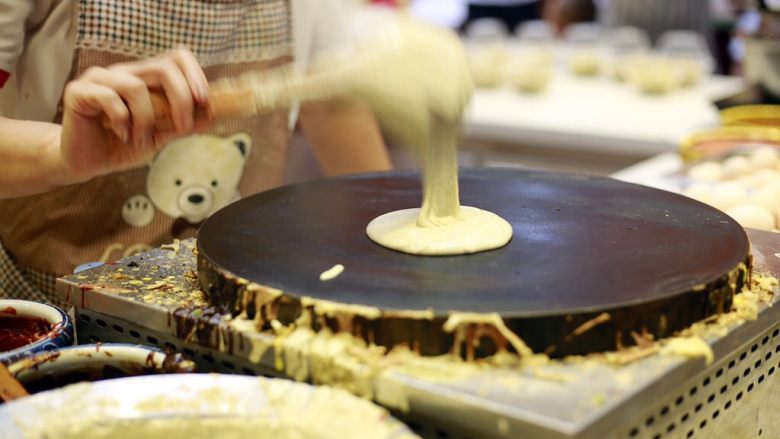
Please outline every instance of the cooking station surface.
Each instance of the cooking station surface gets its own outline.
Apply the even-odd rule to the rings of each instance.
[[[774,372],[780,367],[780,310],[759,302],[757,319],[722,326],[722,331],[710,331],[706,338],[714,353],[714,361],[660,354],[658,349],[632,349],[514,367],[481,364],[475,373],[460,375],[441,368],[441,376],[408,369],[402,364],[388,364],[369,379],[374,401],[394,410],[424,437],[477,438],[503,437],[588,438],[735,437],[780,436],[780,417],[774,416],[780,395]],[[237,325],[201,292],[198,274],[196,240],[188,240],[66,277],[58,282],[59,295],[76,307],[79,317],[79,336],[82,341],[120,341],[172,347],[194,358],[202,370],[280,375],[273,331]],[[748,229],[754,272],[780,275],[780,235]],[[463,204],[494,209],[515,223],[523,210],[522,204],[504,212],[499,204],[469,191],[480,186],[480,176],[464,173]],[[345,263],[345,294],[356,294],[356,278],[350,278],[350,262],[376,268],[374,261],[344,260],[346,252],[325,260],[315,251],[321,262],[318,266],[301,255],[313,278],[334,263]],[[411,182],[401,178],[387,182],[391,189],[414,195]],[[520,244],[526,241],[522,229],[515,229],[516,237],[503,254],[525,251]],[[544,183],[539,182],[539,203],[555,211],[556,196],[543,193]],[[675,230],[676,211],[670,210],[669,222],[655,227]],[[406,256],[398,254],[389,270],[401,270]],[[201,257],[213,257],[212,248],[203,240]],[[494,258],[501,264],[501,255],[485,254],[465,257],[477,259]],[[399,208],[388,199],[376,212]],[[260,221],[286,221],[270,213]],[[390,306],[399,298],[386,298],[377,305]],[[427,267],[435,273],[445,257]],[[519,309],[506,308],[506,316],[519,315]],[[502,173],[490,175],[491,184],[501,180]],[[563,223],[576,220],[561,212]],[[502,279],[485,279],[486,283],[496,282],[499,290]],[[529,303],[542,304],[544,300],[529,297]],[[259,345],[269,347],[260,353],[252,347]],[[531,228],[541,234],[540,226],[530,222]],[[225,242],[241,240],[237,233]],[[430,370],[437,372],[437,363],[430,363]],[[371,210],[360,220],[371,220]],[[356,245],[345,236],[345,246]],[[331,218],[335,213],[325,212],[323,219]],[[717,241],[696,244],[718,246]],[[739,257],[723,266],[740,263]],[[642,207],[654,210],[652,201]],[[290,219],[284,227],[295,228]],[[291,268],[287,274],[303,273]],[[693,267],[699,261],[684,261]],[[393,252],[379,248],[375,253]],[[566,299],[552,294],[552,300]],[[512,188],[498,183],[497,188]],[[300,280],[303,289],[308,279]],[[360,274],[361,267],[351,267]]]

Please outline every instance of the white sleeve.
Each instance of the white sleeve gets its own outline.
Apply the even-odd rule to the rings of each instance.
[[[382,20],[381,16],[389,12],[377,7],[367,6],[364,0],[291,0],[294,69],[298,72],[303,72],[308,68],[316,55],[333,48],[354,42],[369,29]],[[295,125],[299,109],[297,104],[291,108],[289,120],[291,128]]]
[[[294,58],[297,70],[302,71],[308,67],[315,53],[345,42],[349,39],[348,34],[349,16],[355,7],[354,0],[292,0],[292,11]]]
[[[25,27],[28,17],[32,11],[34,0],[0,0],[0,69],[10,73],[14,71],[19,57],[23,50],[25,38]]]
[[[316,55],[329,49],[359,41],[366,36],[376,32],[384,25],[390,24],[392,15],[397,13],[393,10],[385,7],[366,4],[364,0],[292,0],[294,55],[296,62],[297,69],[305,69]]]

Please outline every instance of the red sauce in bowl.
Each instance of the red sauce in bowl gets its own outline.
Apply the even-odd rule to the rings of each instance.
[[[42,338],[52,329],[52,324],[42,319],[25,317],[0,316],[0,352],[4,352],[16,349],[25,346]]]

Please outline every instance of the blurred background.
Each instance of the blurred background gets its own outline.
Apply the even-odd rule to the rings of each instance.
[[[733,193],[733,180],[772,166],[750,161],[752,151],[765,145],[764,156],[769,162],[780,138],[780,113],[776,106],[780,93],[780,2],[765,0],[365,0],[366,4],[401,10],[420,19],[457,31],[469,58],[476,91],[465,116],[459,163],[465,167],[496,166],[527,167],[605,175],[685,193],[693,185],[699,199],[718,198],[724,182]],[[300,181],[319,176],[317,165],[298,135],[292,148],[289,181]],[[709,160],[721,167],[735,155],[756,166],[704,176],[708,191],[702,191],[699,171],[689,172],[692,167]],[[401,145],[389,145],[396,168],[418,167],[417,158]],[[758,180],[743,184],[737,204],[754,194]],[[780,188],[770,210],[773,217],[780,215]],[[780,175],[764,173],[766,182]],[[733,110],[730,118],[721,113],[728,109]],[[716,205],[727,210],[733,203]]]

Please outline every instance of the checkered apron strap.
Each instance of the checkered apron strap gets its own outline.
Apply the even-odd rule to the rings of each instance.
[[[188,47],[196,56],[203,67],[228,63],[258,62],[292,54],[292,48],[290,0],[137,0],[131,1],[79,0],[79,17],[76,50],[94,50],[112,53],[130,58],[144,58],[156,55],[167,49],[181,46]]]
[[[29,277],[25,275],[24,270],[17,266],[11,257],[4,248],[0,244],[0,297],[5,298],[29,300],[40,302],[51,302],[55,301],[56,297],[54,290],[54,276],[38,273],[39,280],[43,280],[47,277],[50,278],[51,289],[44,293]]]

